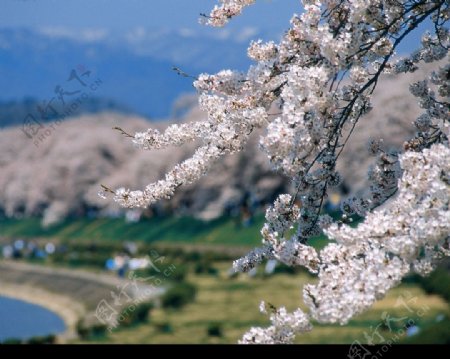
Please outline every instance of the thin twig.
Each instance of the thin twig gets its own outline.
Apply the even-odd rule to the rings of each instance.
[[[114,191],[105,185],[101,184],[102,189],[107,192],[114,194],[115,194],[115,191]]]
[[[132,138],[133,138],[135,137],[131,135],[125,131],[121,128],[116,126],[117,127],[113,127],[114,130],[117,130],[127,137]]]

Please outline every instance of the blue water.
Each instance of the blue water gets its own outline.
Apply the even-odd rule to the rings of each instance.
[[[27,339],[37,336],[43,336],[51,334],[57,334],[65,331],[65,324],[59,316],[43,307],[19,300],[0,296],[0,342],[8,338]]]

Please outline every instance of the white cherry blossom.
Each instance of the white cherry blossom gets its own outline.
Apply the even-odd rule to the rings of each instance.
[[[271,324],[268,328],[253,328],[243,336],[241,343],[290,343],[299,333],[312,329],[311,322],[346,324],[354,315],[366,310],[411,272],[427,275],[441,258],[450,254],[450,125],[449,82],[450,64],[437,68],[428,78],[410,85],[410,89],[422,109],[414,124],[417,129],[415,137],[405,143],[403,152],[395,152],[383,147],[383,142],[374,138],[368,149],[374,156],[374,164],[368,174],[370,186],[364,194],[347,198],[342,204],[343,218],[335,222],[321,211],[329,189],[339,184],[341,177],[336,170],[336,163],[354,128],[372,108],[371,95],[384,74],[398,74],[416,71],[421,62],[431,62],[448,59],[449,31],[446,25],[450,17],[449,2],[444,0],[303,0],[303,13],[294,14],[288,28],[279,43],[256,41],[249,43],[248,56],[255,62],[246,73],[225,70],[213,75],[201,73],[193,83],[199,94],[199,105],[207,114],[207,119],[201,122],[171,125],[163,132],[151,129],[131,136],[137,146],[149,150],[181,145],[187,142],[199,141],[200,145],[192,157],[177,165],[161,180],[150,184],[143,190],[117,189],[114,198],[120,205],[127,207],[145,207],[163,198],[170,198],[179,186],[194,182],[207,173],[210,167],[225,155],[242,150],[255,129],[265,129],[260,145],[274,169],[292,180],[294,192],[280,195],[266,213],[266,222],[261,231],[263,245],[233,263],[236,271],[248,271],[267,259],[275,259],[291,266],[303,266],[318,277],[318,283],[304,286],[302,295],[309,312],[298,309],[290,313],[285,309],[261,304],[261,311],[269,315]],[[202,17],[202,22],[212,26],[223,26],[255,0],[221,0],[211,13]],[[434,22],[434,33],[425,33],[417,50],[403,58],[395,57],[399,46],[426,18]],[[307,243],[310,237],[324,232],[331,241],[319,253]],[[345,223],[352,213],[365,218],[355,229]]]

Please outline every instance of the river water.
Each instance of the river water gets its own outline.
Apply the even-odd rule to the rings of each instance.
[[[19,339],[28,339],[37,336],[42,336],[61,333],[65,331],[65,324],[61,318],[56,314],[43,307],[20,300],[0,296],[0,342],[10,338]]]

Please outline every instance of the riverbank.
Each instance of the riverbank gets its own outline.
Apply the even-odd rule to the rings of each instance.
[[[78,322],[86,317],[92,317],[98,304],[103,300],[111,299],[111,293],[130,284],[128,280],[104,273],[89,272],[85,270],[49,267],[8,260],[0,260],[0,295],[29,302],[47,308],[60,316],[66,324],[66,331],[57,337],[59,344],[75,339],[77,335],[76,327]],[[140,285],[140,290],[155,291],[150,286]],[[133,292],[128,294],[133,297]],[[156,291],[152,295],[157,295]]]
[[[78,322],[86,313],[86,309],[83,304],[70,298],[70,297],[62,295],[29,285],[8,283],[0,279],[0,296],[8,297],[13,299],[17,299],[41,306],[57,314],[64,322],[66,326],[65,332],[57,336],[57,343],[63,343],[76,338],[77,338],[76,326]]]

